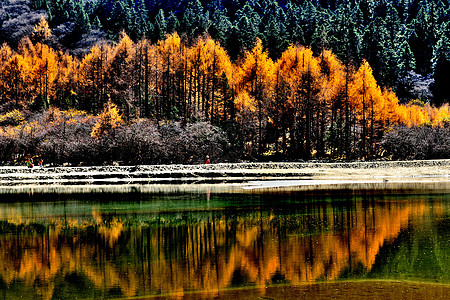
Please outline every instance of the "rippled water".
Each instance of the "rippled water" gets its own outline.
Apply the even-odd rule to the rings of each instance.
[[[248,194],[227,194],[205,191],[200,192],[144,194],[140,193],[110,194],[68,194],[64,195],[46,194],[4,195],[0,197],[0,298],[8,299],[23,298],[46,299],[107,298],[162,295],[184,295],[194,292],[207,292],[210,297],[233,288],[261,288],[281,284],[298,286],[315,282],[370,279],[409,280],[450,284],[450,194],[342,196],[306,196],[297,192]]]

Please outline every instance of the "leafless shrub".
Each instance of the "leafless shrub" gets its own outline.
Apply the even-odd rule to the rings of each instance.
[[[443,127],[398,127],[384,136],[382,143],[383,148],[386,150],[386,154],[394,159],[439,159],[450,158],[450,126],[445,126]]]

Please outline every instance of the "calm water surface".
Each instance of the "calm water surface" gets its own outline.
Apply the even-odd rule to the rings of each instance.
[[[436,195],[353,196],[313,197],[294,193],[264,194],[218,194],[207,192],[182,194],[44,195],[0,195],[0,299],[32,299],[117,298],[141,296],[170,295],[207,290],[209,294],[239,287],[265,287],[279,284],[300,285],[307,283],[353,279],[387,279],[450,283],[450,194]]]

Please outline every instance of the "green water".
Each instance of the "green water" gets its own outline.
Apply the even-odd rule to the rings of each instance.
[[[212,292],[236,288],[265,287],[283,284],[293,286],[319,282],[371,279],[404,280],[450,284],[450,194],[433,195],[307,196],[293,192],[264,194],[224,194],[209,192],[176,194],[140,194],[58,195],[52,194],[0,195],[0,299],[51,299],[120,298],[159,295],[180,295],[201,291]]]

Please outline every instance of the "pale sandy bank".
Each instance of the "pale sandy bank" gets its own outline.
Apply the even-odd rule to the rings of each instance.
[[[308,191],[319,190],[356,190],[362,188],[380,190],[421,190],[446,193],[450,191],[450,159],[446,160],[410,161],[320,163],[316,162],[298,163],[287,162],[283,163],[250,163],[191,165],[161,165],[115,166],[30,168],[22,167],[0,167],[0,193],[9,193],[30,191],[59,193],[90,192],[161,192],[200,191],[207,190],[212,191],[251,192],[276,189]]]

